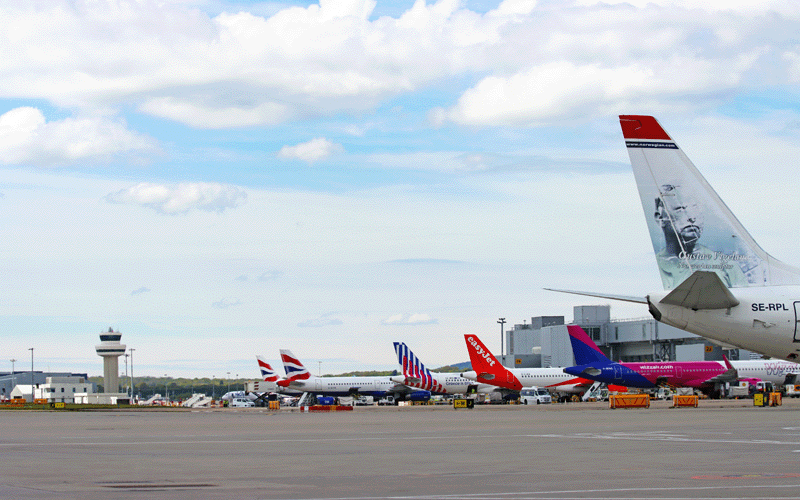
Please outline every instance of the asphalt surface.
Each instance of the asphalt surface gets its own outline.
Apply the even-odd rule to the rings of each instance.
[[[701,400],[699,408],[670,408],[667,402],[656,403],[649,409],[608,409],[607,403],[556,404],[538,407],[510,406],[477,407],[473,410],[444,407],[357,408],[352,412],[306,414],[285,409],[275,413],[262,408],[164,411],[0,411],[0,499],[105,499],[128,498],[169,499],[452,499],[573,499],[800,498],[800,400],[785,400],[781,407],[755,408],[750,400],[719,402]]]

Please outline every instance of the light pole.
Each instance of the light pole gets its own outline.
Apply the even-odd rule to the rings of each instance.
[[[169,400],[168,396],[167,379],[167,374],[164,374],[165,380],[165,398],[168,402]]]
[[[130,376],[131,397],[132,398],[134,397],[133,376],[133,354],[134,348],[129,348],[131,361],[130,369],[131,367]]]
[[[227,372],[228,389],[228,392],[230,392],[230,372]]]
[[[127,378],[128,378],[128,359],[129,355],[127,352],[124,354],[125,362],[125,373],[124,377]],[[128,392],[127,387],[126,389],[126,395]]]
[[[500,324],[501,328],[501,352],[500,350],[501,358],[501,365],[504,365],[504,350],[503,346],[504,328],[504,324],[506,323],[506,319],[504,318],[498,318],[500,319],[496,322]]]
[[[12,364],[12,374],[11,372],[12,378],[12,382],[11,391],[9,391],[8,398],[11,399],[11,395],[10,393],[14,388],[16,384],[15,383],[15,375],[14,364],[17,360],[12,358],[10,360]]]
[[[212,374],[212,400],[216,399],[215,398],[215,375]]]
[[[31,403],[33,403],[34,395],[34,347],[27,349],[31,351]]]

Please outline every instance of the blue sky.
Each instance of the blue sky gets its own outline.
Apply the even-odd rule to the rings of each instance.
[[[405,341],[429,367],[466,360],[463,333],[476,333],[499,350],[499,316],[514,325],[540,315],[572,315],[572,307],[603,302],[544,291],[544,286],[641,296],[661,286],[618,122],[618,114],[654,114],[763,247],[781,261],[800,263],[796,223],[800,208],[796,160],[800,152],[798,2],[620,2],[508,0],[504,1],[374,2],[366,0],[261,3],[182,0],[171,2],[0,2],[0,256],[0,323],[4,371],[35,348],[36,368],[101,374],[103,364],[93,351],[100,332],[112,326],[135,351],[136,374],[183,376],[257,376],[256,353],[276,361],[281,347],[323,372],[393,368],[392,341]],[[647,317],[645,307],[614,302],[611,315],[618,318]]]

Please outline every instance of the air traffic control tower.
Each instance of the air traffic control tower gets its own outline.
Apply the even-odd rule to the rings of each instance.
[[[120,344],[121,334],[118,332],[114,332],[112,328],[109,328],[108,332],[100,334],[101,343],[96,346],[96,351],[99,356],[103,357],[104,363],[104,374],[103,393],[113,393],[115,394],[119,392],[119,379],[118,358],[126,352],[126,345]]]

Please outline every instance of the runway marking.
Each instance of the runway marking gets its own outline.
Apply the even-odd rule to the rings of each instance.
[[[784,441],[760,439],[741,439],[695,438],[678,434],[665,434],[658,432],[600,434],[592,433],[562,434],[528,434],[504,435],[490,434],[466,436],[462,434],[450,436],[433,435],[393,437],[397,441],[463,440],[467,437],[474,439],[521,438],[542,439],[540,438],[567,439],[622,440],[633,441],[659,441],[697,443],[771,445],[800,445],[800,441]],[[328,438],[322,437],[302,438],[240,439],[201,440],[194,437],[184,436],[184,439],[155,438],[147,441],[76,441],[59,443],[60,445],[73,446],[149,446],[155,444],[169,444],[173,445],[186,444],[262,444],[299,443],[303,442],[314,443],[328,442],[381,441],[386,438],[382,436],[358,436],[346,438]],[[41,442],[20,441],[0,443],[0,447],[23,446],[53,446],[53,441]]]
[[[543,497],[558,498],[558,500],[585,500],[587,496],[598,495],[593,498],[601,498],[605,500],[697,500],[697,496],[639,496],[598,496],[604,494],[636,492],[644,493],[648,492],[659,493],[670,491],[674,492],[676,488],[671,486],[662,488],[620,488],[576,490],[529,491],[523,492],[498,492],[488,493],[458,494],[420,495],[404,495],[400,496],[392,495],[368,497],[370,496],[330,497],[307,498],[303,500],[447,500],[463,498],[476,500],[501,498],[515,500],[535,500]],[[681,491],[691,490],[696,491],[720,491],[750,489],[763,489],[765,485],[742,485],[699,486],[680,486]],[[725,495],[725,499],[732,500],[746,499],[750,500],[767,499],[774,499],[774,496],[764,497],[751,497],[729,496]],[[775,485],[769,484],[769,488],[800,488],[800,484],[784,485]],[[798,496],[780,497],[781,498],[799,500]],[[561,496],[555,497],[555,495],[576,495],[574,496]]]

